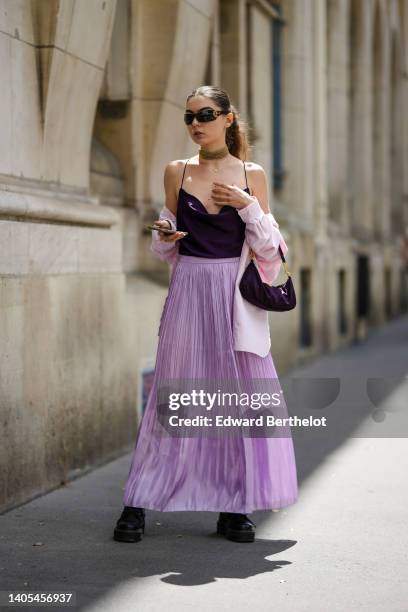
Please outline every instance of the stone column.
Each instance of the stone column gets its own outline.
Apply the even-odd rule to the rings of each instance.
[[[351,96],[349,168],[349,173],[351,184],[351,217],[354,236],[366,240],[372,237],[373,221],[372,200],[373,196],[372,185],[373,176],[372,163],[372,42],[370,22],[371,16],[371,4],[361,0],[352,0],[351,5],[351,37],[350,74],[351,82],[350,86]]]
[[[134,422],[134,390],[124,308],[125,282],[121,267],[122,260],[121,239],[116,211],[89,194],[90,154],[94,117],[109,48],[116,2],[112,0],[97,1],[65,0],[52,2],[15,0],[1,3],[0,20],[0,65],[2,77],[2,94],[0,98],[0,333],[2,340],[0,359],[0,416],[5,435],[0,446],[0,509],[7,509],[58,486],[78,470],[102,460],[130,442],[131,432],[129,425]]]
[[[313,89],[314,93],[313,114],[313,131],[312,140],[314,144],[313,164],[311,170],[314,186],[315,205],[314,216],[315,260],[313,270],[313,284],[316,290],[314,293],[317,297],[315,308],[319,308],[318,318],[320,323],[315,339],[316,348],[323,350],[330,347],[330,323],[333,319],[337,309],[336,292],[337,286],[333,292],[333,282],[337,272],[331,268],[333,263],[328,248],[327,230],[328,212],[327,134],[327,71],[326,67],[327,57],[327,25],[326,0],[315,0],[312,11],[313,69]]]
[[[283,133],[286,164],[289,170],[284,186],[283,197],[295,217],[302,218],[302,226],[311,228],[312,224],[315,198],[313,168],[314,151],[313,132],[313,65],[312,58],[313,52],[312,29],[314,3],[292,0],[286,0],[285,5],[285,11],[284,18],[287,24],[283,29],[282,77],[283,81],[285,103],[283,109],[284,128]]]
[[[349,229],[349,212],[347,199],[348,183],[348,132],[349,110],[349,10],[349,0],[328,0],[327,8],[327,102],[328,185],[329,213],[331,219],[339,224],[345,234]]]
[[[228,93],[232,101],[238,108],[243,118],[247,118],[247,31],[248,21],[247,4],[246,0],[219,0],[220,20],[220,43],[221,65],[221,80],[222,86]]]
[[[268,177],[269,199],[271,203],[273,196],[273,140],[272,125],[273,103],[272,72],[272,17],[253,4],[250,4],[248,14],[249,23],[248,88],[250,99],[250,119],[252,131],[252,140],[253,146],[252,159],[263,166]]]

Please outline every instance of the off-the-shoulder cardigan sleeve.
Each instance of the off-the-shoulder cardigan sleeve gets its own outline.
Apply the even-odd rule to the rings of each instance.
[[[263,281],[267,283],[271,284],[275,281],[279,274],[282,263],[282,260],[278,248],[280,246],[284,256],[288,252],[288,247],[279,229],[279,225],[271,213],[265,213],[259,203],[257,198],[253,195],[253,202],[242,209],[238,209],[238,213],[246,225],[245,232],[245,237],[249,246],[254,252],[259,272]]]
[[[160,240],[159,233],[157,230],[152,230],[152,239],[150,249],[160,260],[169,262],[168,263],[172,266],[175,262],[177,258],[179,245],[177,240],[174,242],[168,242]],[[176,218],[172,211],[165,206],[164,205],[159,214],[159,220],[169,220],[171,224],[172,229],[176,229]]]

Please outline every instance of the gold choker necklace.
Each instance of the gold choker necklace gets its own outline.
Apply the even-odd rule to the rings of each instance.
[[[227,145],[225,145],[222,148],[214,151],[210,151],[200,148],[199,151],[199,158],[204,159],[220,159],[225,157],[229,154],[229,150]]]

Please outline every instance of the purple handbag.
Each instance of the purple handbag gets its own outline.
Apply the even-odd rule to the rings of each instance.
[[[239,284],[239,288],[244,299],[256,306],[265,310],[274,311],[285,311],[293,309],[296,305],[296,296],[290,273],[287,269],[286,261],[280,246],[278,248],[282,259],[284,268],[288,278],[283,284],[277,286],[273,286],[263,282],[257,267],[254,262],[255,256],[251,248],[251,260],[243,274]]]

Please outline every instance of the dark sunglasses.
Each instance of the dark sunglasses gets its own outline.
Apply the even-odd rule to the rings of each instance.
[[[184,121],[187,125],[191,125],[195,116],[200,123],[214,121],[219,115],[223,114],[227,114],[232,111],[216,110],[210,107],[208,108],[200,109],[196,114],[191,111],[186,111],[184,115]]]

